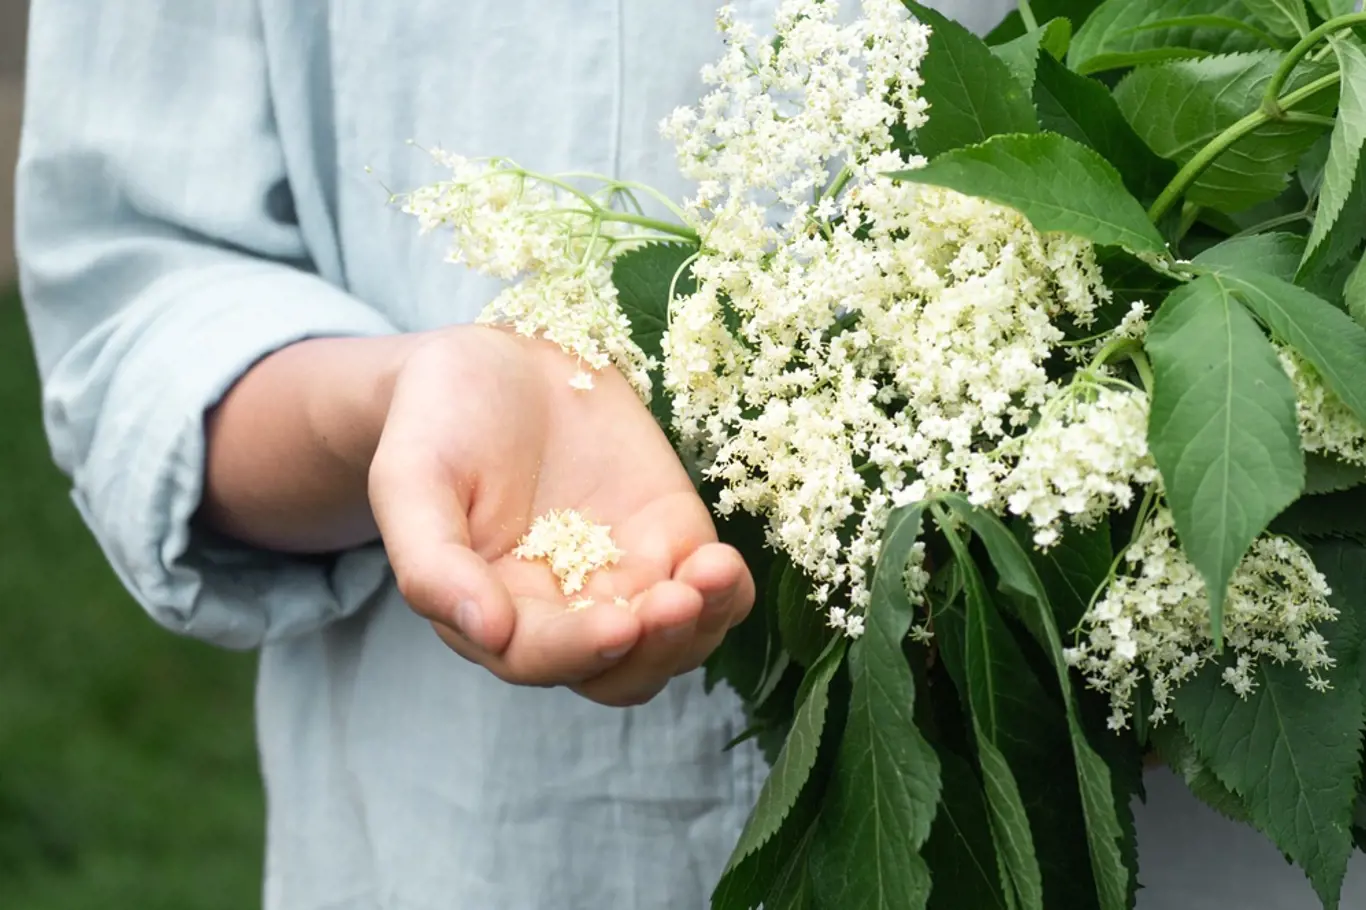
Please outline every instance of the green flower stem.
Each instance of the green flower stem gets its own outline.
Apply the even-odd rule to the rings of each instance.
[[[1281,93],[1297,66],[1316,46],[1319,42],[1341,30],[1360,24],[1366,24],[1366,13],[1353,13],[1331,19],[1308,33],[1289,51],[1266,87],[1262,105],[1266,113],[1274,119],[1281,119],[1285,113],[1284,101],[1280,97]]]
[[[1038,28],[1038,23],[1029,0],[1018,0],[1018,9],[1026,31],[1031,32]]]
[[[1145,391],[1151,394],[1155,386],[1155,379],[1152,367],[1146,353],[1141,350],[1130,353],[1129,358],[1138,373]]]
[[[1142,346],[1137,339],[1125,336],[1113,338],[1099,350],[1083,372],[1090,375],[1111,361],[1123,356],[1130,356],[1134,353],[1142,351]]]
[[[1299,123],[1309,125],[1316,125],[1331,129],[1336,125],[1336,120],[1332,117],[1296,111],[1288,111],[1283,113],[1281,119],[1286,122]]]
[[[622,223],[643,227],[664,235],[671,240],[675,239],[694,244],[700,244],[700,236],[693,230],[685,226],[636,214],[604,208],[593,203],[591,209],[565,208],[550,210],[543,213],[548,216],[558,214],[571,214],[594,220],[598,223]]]
[[[852,169],[846,164],[836,176],[828,188],[819,195],[816,200],[817,204],[823,198],[835,198],[839,195],[854,176]]]
[[[1155,223],[1160,221],[1209,167],[1226,151],[1239,141],[1276,118],[1264,106],[1239,120],[1214,139],[1190,160],[1164,190],[1149,210],[1149,218]],[[1322,77],[1276,100],[1278,108],[1285,112],[1322,91],[1340,83],[1343,76],[1339,71]]]

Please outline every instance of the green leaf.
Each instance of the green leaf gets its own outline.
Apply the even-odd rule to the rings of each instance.
[[[1196,256],[1192,263],[1220,273],[1242,269],[1255,269],[1288,281],[1293,281],[1303,256],[1305,237],[1284,232],[1250,235],[1229,239]]]
[[[997,870],[997,861],[982,786],[968,763],[951,752],[940,750],[943,785],[939,810],[923,854],[930,867],[935,870],[935,881],[928,910],[1007,910],[1008,905],[1002,891]]]
[[[1107,0],[1092,15],[1076,35],[1069,50],[1068,65],[1083,74],[1150,61],[1139,56],[1146,52],[1169,50],[1216,54],[1256,48],[1259,40],[1242,32],[1206,27],[1180,27],[1140,31],[1141,27],[1154,22],[1192,16],[1216,16],[1235,19],[1245,17],[1246,13],[1239,0]]]
[[[849,668],[852,685],[848,719],[811,847],[813,882],[819,905],[877,910],[919,910],[925,906],[930,892],[930,872],[919,852],[928,837],[939,800],[941,784],[938,758],[914,724],[915,689],[913,676],[902,649],[913,619],[914,607],[905,589],[904,570],[921,528],[924,506],[914,505],[895,510],[888,524],[874,578],[864,634],[849,648]]]
[[[1027,92],[1032,92],[1044,31],[1040,28],[1025,34],[1011,41],[991,48],[991,52],[1009,68],[1013,76]]]
[[[1100,0],[1032,0],[1031,7],[1038,21],[1042,22],[1056,18],[1065,18],[1071,23],[1073,32],[1083,23],[1100,4]],[[1025,33],[1026,29],[1018,11],[1011,11],[1000,24],[987,35],[986,40],[988,44],[997,45],[1013,39]]]
[[[1216,136],[1257,108],[1263,91],[1282,57],[1272,50],[1180,61],[1136,70],[1123,79],[1115,89],[1115,98],[1128,121],[1154,152],[1184,166]],[[1323,126],[1276,120],[1259,128],[1225,152],[1200,176],[1187,195],[1190,202],[1224,212],[1236,212],[1281,194],[1298,162],[1323,131]],[[1332,114],[1333,93],[1326,91],[1301,107],[1307,113]],[[1318,65],[1303,66],[1291,80],[1292,89],[1325,71]]]
[[[1308,15],[1303,0],[1242,0],[1244,6],[1275,34],[1282,37],[1300,37],[1309,31]]]
[[[1034,91],[1037,69],[1040,62],[1040,51],[1045,49],[1051,62],[1061,66],[1057,61],[1064,55],[1071,36],[1071,26],[1067,19],[1058,18],[1050,21],[1036,29],[1008,42],[992,47],[991,51],[1006,64],[1028,94]]]
[[[964,583],[966,606],[964,664],[968,701],[987,800],[993,840],[1006,880],[1003,885],[1018,897],[1019,905],[1029,910],[1043,910],[1043,883],[1029,822],[1017,782],[999,745],[1005,720],[1001,715],[1005,707],[999,691],[1013,684],[997,661],[1007,656],[1004,650],[1015,648],[966,545],[953,528],[941,520],[940,527],[951,546]]]
[[[618,303],[630,322],[632,339],[646,355],[657,360],[662,360],[661,340],[668,326],[669,296],[671,285],[679,296],[692,294],[696,287],[690,271],[684,267],[697,250],[696,246],[679,243],[650,243],[614,259],[612,281],[618,292]],[[670,401],[663,389],[660,375],[657,370],[653,375],[653,395],[651,409],[658,421],[666,428],[672,424],[672,409]]]
[[[971,527],[987,550],[1004,591],[1017,594],[1033,607],[1020,616],[1054,667],[1062,695],[1085,821],[1088,846],[1101,910],[1127,910],[1131,891],[1131,875],[1122,845],[1127,839],[1108,765],[1088,742],[1080,721],[1061,638],[1047,593],[1025,550],[1007,528],[994,515],[973,507],[961,497],[946,497],[942,500]]]
[[[1322,19],[1326,21],[1356,11],[1358,0],[1309,0],[1310,4]]]
[[[1276,48],[1280,46],[1275,38],[1254,24],[1226,16],[1206,15],[1193,15],[1153,21],[1129,30],[1121,34],[1125,36],[1146,31],[1166,29],[1210,29],[1240,31],[1256,39],[1258,43]],[[1277,2],[1277,0],[1268,0],[1268,2]]]
[[[1041,126],[1045,129],[1074,139],[1094,149],[1118,170],[1128,190],[1140,200],[1153,201],[1177,173],[1177,166],[1152,152],[1125,119],[1109,89],[1096,80],[1075,73],[1051,58],[1040,58],[1034,89],[1034,98]]]
[[[982,144],[946,153],[920,169],[899,172],[891,176],[900,180],[946,187],[1018,209],[1039,231],[1072,233],[1102,245],[1118,245],[1135,252],[1164,254],[1167,247],[1139,204],[1125,189],[1116,170],[1096,152],[1075,141],[1056,134],[998,136]]]
[[[1091,528],[1070,528],[1058,542],[1046,551],[1030,550],[1030,557],[1047,593],[1061,628],[1070,631],[1078,626],[1094,595],[1106,582],[1114,556],[1108,520],[1102,520]],[[1017,526],[1017,537],[1027,538],[1030,532],[1026,524]]]
[[[817,826],[812,823],[776,879],[770,892],[763,902],[764,910],[813,910],[814,906],[809,867],[810,844]]]
[[[1315,453],[1306,453],[1306,484],[1304,495],[1308,497],[1340,492],[1359,486],[1366,482],[1366,467],[1344,463],[1338,459]]]
[[[1349,312],[1352,317],[1359,325],[1366,326],[1366,257],[1362,257],[1355,266],[1349,277],[1344,290],[1345,301]]]
[[[1030,133],[1037,130],[1036,116],[1026,88],[1013,76],[1010,68],[993,54],[989,47],[965,28],[942,14],[911,0],[904,0],[913,15],[932,29],[928,52],[922,64],[920,74],[924,81],[920,95],[930,106],[929,121],[916,132],[916,140],[921,153],[932,158],[950,150],[978,143],[995,135],[1011,133]]]
[[[1338,116],[1332,134],[1330,153],[1324,170],[1317,213],[1305,253],[1306,261],[1330,234],[1346,206],[1354,185],[1359,179],[1361,152],[1366,140],[1366,54],[1355,41],[1335,39],[1332,43],[1342,74],[1342,82]]]
[[[834,634],[822,610],[809,599],[810,583],[801,570],[784,557],[780,559],[782,571],[777,590],[777,616],[781,639],[786,650],[803,666],[810,667],[826,649]]]
[[[1269,329],[1274,337],[1289,345],[1314,367],[1326,385],[1359,420],[1366,422],[1366,331],[1338,308],[1296,285],[1268,274],[1239,268],[1219,274],[1218,280],[1231,289]]]
[[[1272,527],[1274,531],[1303,539],[1336,539],[1366,542],[1366,487],[1352,487],[1345,490],[1329,494],[1309,496],[1300,499],[1277,518]]]
[[[1228,819],[1243,824],[1251,824],[1247,808],[1240,797],[1227,788],[1199,755],[1194,744],[1178,723],[1166,722],[1153,728],[1153,740],[1160,755],[1168,767],[1185,782],[1193,795]]]
[[[805,693],[786,741],[761,791],[725,870],[730,872],[744,859],[754,853],[776,834],[795,804],[815,765],[825,721],[830,683],[844,660],[845,648],[842,639],[831,642],[802,682]]]
[[[1146,344],[1155,375],[1150,418],[1150,446],[1161,473],[1181,544],[1206,581],[1216,641],[1222,641],[1222,611],[1229,578],[1252,542],[1280,512],[1300,495],[1304,484],[1304,462],[1300,447],[1294,391],[1272,345],[1220,277],[1204,276],[1169,295],[1151,323]]]
[[[1221,665],[1212,665],[1182,686],[1174,697],[1175,712],[1203,758],[1223,784],[1241,797],[1254,823],[1307,874],[1326,907],[1337,907],[1341,885],[1353,847],[1350,832],[1360,767],[1363,703],[1360,682],[1361,610],[1366,601],[1366,562],[1360,545],[1337,542],[1314,546],[1314,560],[1333,588],[1332,602],[1343,614],[1338,622],[1323,629],[1337,664],[1325,673],[1332,687],[1328,692],[1310,690],[1300,667],[1263,660],[1256,673],[1257,689],[1244,700],[1221,682]]]

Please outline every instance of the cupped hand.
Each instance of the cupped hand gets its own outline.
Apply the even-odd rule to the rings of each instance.
[[[754,603],[754,582],[737,551],[718,542],[710,516],[663,433],[624,379],[613,370],[595,374],[595,389],[579,392],[568,385],[579,366],[556,346],[489,327],[459,327],[436,333],[407,356],[397,378],[384,428],[369,473],[370,503],[403,596],[453,650],[512,684],[570,687],[591,700],[614,706],[637,705],[655,696],[672,677],[699,666]],[[546,563],[521,560],[511,553],[536,518],[553,509],[573,509],[610,529],[623,558],[590,576],[584,591],[567,598]],[[593,598],[593,606],[572,611],[569,600]]]

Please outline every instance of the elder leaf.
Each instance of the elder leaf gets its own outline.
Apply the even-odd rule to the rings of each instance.
[[[1018,209],[1039,231],[1072,233],[1100,245],[1117,245],[1135,252],[1166,254],[1166,244],[1148,219],[1141,205],[1127,192],[1115,168],[1092,149],[1058,134],[997,136],[979,145],[947,152],[924,167],[892,174],[897,180],[941,186]]]
[[[1294,390],[1271,343],[1220,277],[1206,275],[1170,294],[1152,321],[1146,344],[1155,375],[1149,430],[1150,447],[1159,467],[1182,547],[1206,580],[1216,640],[1222,641],[1222,612],[1229,578],[1251,544],[1272,519],[1303,492],[1305,468],[1300,446]]]

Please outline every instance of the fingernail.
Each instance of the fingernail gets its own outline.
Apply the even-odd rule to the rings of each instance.
[[[459,603],[457,609],[457,622],[460,632],[468,638],[475,640],[479,637],[482,626],[482,618],[479,606],[474,600],[464,600]]]
[[[631,649],[631,645],[624,645],[616,648],[605,649],[599,653],[603,659],[611,661],[617,660],[625,656]]]

